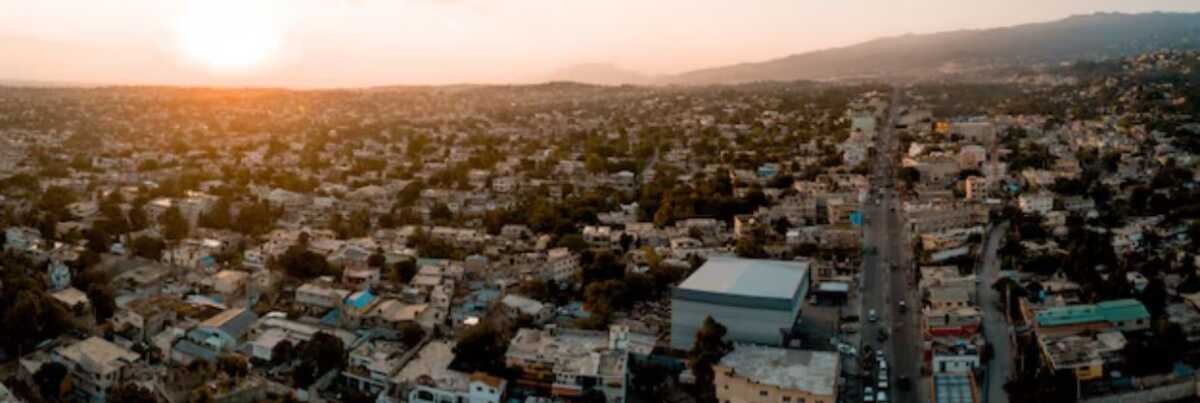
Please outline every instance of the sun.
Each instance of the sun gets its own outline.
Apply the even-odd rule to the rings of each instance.
[[[264,2],[239,0],[201,0],[190,2],[176,24],[176,28],[182,52],[191,60],[215,70],[247,70],[263,64],[278,47],[281,37],[281,31],[273,14]]]

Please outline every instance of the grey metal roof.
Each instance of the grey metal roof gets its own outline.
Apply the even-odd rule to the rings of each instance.
[[[713,256],[678,287],[679,289],[731,295],[791,300],[796,295],[801,285],[805,282],[808,275],[808,263],[802,262],[771,260],[747,259],[725,256]]]
[[[217,356],[215,352],[205,348],[187,339],[181,339],[174,347],[175,350],[196,358],[207,360],[215,360]]]

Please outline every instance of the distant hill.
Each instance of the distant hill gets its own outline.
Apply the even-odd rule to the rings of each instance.
[[[588,63],[569,66],[552,73],[545,79],[549,81],[565,81],[606,85],[617,85],[630,84],[639,85],[653,83],[653,77],[632,71],[623,69],[611,64],[601,63]]]
[[[1006,66],[1026,66],[1083,59],[1100,59],[1125,56],[1160,49],[1200,49],[1200,13],[1157,13],[1135,14],[1099,13],[1072,17],[1052,22],[1027,24],[1001,28],[956,31],[916,35],[912,34],[878,39],[855,45],[792,55],[767,61],[703,69],[662,78],[657,82],[669,84],[705,84],[773,80],[821,79],[900,76],[923,76],[951,72],[960,72]]]

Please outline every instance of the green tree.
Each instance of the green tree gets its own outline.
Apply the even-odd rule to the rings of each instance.
[[[61,398],[64,387],[64,382],[68,373],[68,369],[63,364],[53,361],[43,364],[33,376],[34,382],[42,399],[49,401],[56,401]]]
[[[727,328],[714,320],[711,316],[708,316],[697,333],[692,347],[688,354],[688,363],[696,379],[696,384],[703,388],[702,399],[710,402],[715,400],[715,394],[713,388],[714,375],[713,367],[723,357],[732,350],[731,344],[725,340]]]
[[[480,371],[492,373],[497,373],[504,369],[504,361],[503,356],[508,343],[504,335],[487,322],[479,324],[465,329],[459,332],[454,349],[455,357],[455,364],[469,372],[474,371]]]
[[[113,388],[107,397],[108,401],[116,402],[143,403],[156,403],[158,400],[155,395],[151,390],[142,387],[135,383],[129,382],[120,384]]]
[[[158,223],[163,227],[163,236],[167,239],[175,241],[185,238],[190,231],[190,225],[177,206],[172,205],[159,216]]]
[[[87,289],[86,293],[92,305],[96,321],[99,323],[107,320],[112,317],[116,310],[115,297],[115,293],[111,286],[107,284],[100,283],[98,284],[91,284]]]

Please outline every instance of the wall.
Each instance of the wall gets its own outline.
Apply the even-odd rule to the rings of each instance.
[[[726,306],[678,299],[673,299],[672,304],[671,348],[687,350],[691,348],[697,331],[707,316],[712,316],[714,320],[728,328],[727,339],[737,341],[776,345],[781,343],[780,328],[791,328],[795,316],[791,312],[783,311]]]

